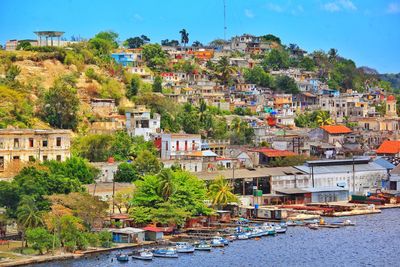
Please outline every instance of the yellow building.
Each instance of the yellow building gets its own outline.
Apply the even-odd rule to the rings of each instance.
[[[52,160],[63,161],[70,157],[71,135],[71,130],[49,130],[27,129],[0,129],[0,172],[5,171],[10,164],[14,163],[34,161],[41,161]]]

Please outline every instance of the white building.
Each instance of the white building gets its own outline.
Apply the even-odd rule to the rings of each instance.
[[[178,159],[188,157],[194,153],[192,152],[201,151],[201,136],[196,134],[161,134],[161,159],[165,160],[172,159]]]
[[[150,110],[143,106],[138,106],[137,108],[131,109],[127,109],[125,113],[126,117],[126,125],[127,131],[130,136],[143,136],[146,141],[151,140],[153,136],[160,132],[160,122],[161,118],[159,114],[155,113],[152,118]]]

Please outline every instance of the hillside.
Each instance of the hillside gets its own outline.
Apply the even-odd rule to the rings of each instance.
[[[381,79],[390,83],[393,89],[395,89],[397,92],[400,91],[400,73],[396,73],[398,74],[381,74],[379,75],[380,79]]]

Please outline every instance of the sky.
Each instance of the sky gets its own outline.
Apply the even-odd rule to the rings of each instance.
[[[400,73],[400,0],[226,0],[226,10],[227,38],[247,32],[256,35],[273,34],[281,38],[284,44],[295,43],[307,51],[322,50],[326,51],[336,47],[340,56],[353,59],[358,66],[366,66],[374,68],[381,73]],[[145,34],[155,43],[163,39],[180,39],[179,31],[184,28],[189,32],[190,43],[196,40],[207,43],[215,39],[224,37],[223,0],[204,0],[200,1],[176,0],[110,0],[0,0],[0,43],[4,45],[8,39],[35,39],[34,30],[56,30],[65,32],[64,37],[78,36],[89,38],[102,30],[112,30],[118,33],[121,41],[134,36]]]

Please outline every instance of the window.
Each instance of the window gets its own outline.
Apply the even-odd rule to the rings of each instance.
[[[165,150],[168,151],[168,142],[167,140],[165,144],[167,144],[165,146]]]
[[[20,158],[19,156],[13,156],[13,160],[17,161],[21,159]]]
[[[61,161],[62,158],[61,155],[57,155],[56,158],[57,161]]]
[[[189,150],[188,149],[188,142],[189,141],[185,140],[185,151]]]
[[[3,149],[4,147],[4,141],[2,140],[0,140],[0,149]]]
[[[14,148],[19,148],[19,139],[18,138],[14,138]]]
[[[47,155],[43,155],[42,159],[44,160],[42,161],[47,161],[48,160],[48,156]]]
[[[195,150],[195,141],[193,139],[192,144],[192,150]]]
[[[34,139],[33,138],[29,138],[29,147],[32,148],[34,147]]]
[[[61,146],[61,137],[57,137],[56,140],[56,146],[59,147]]]
[[[29,156],[29,162],[34,162],[35,161],[35,157],[33,156]]]
[[[0,171],[4,171],[4,166],[5,168],[4,163],[4,158],[2,155],[0,158]]]
[[[176,151],[179,151],[179,141],[176,141]]]
[[[42,147],[47,147],[48,145],[48,140],[43,140],[42,143]]]

